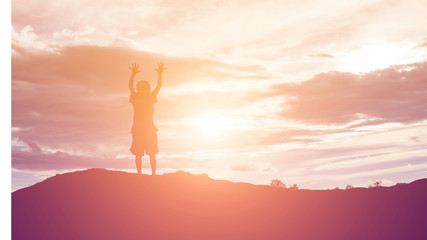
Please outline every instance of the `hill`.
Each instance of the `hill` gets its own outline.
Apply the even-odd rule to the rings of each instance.
[[[427,179],[392,187],[358,188],[347,190],[293,190],[211,179],[206,175],[196,175],[180,172],[154,176],[101,169],[91,169],[82,171],[57,175],[37,184],[12,193],[12,239],[210,239],[412,239],[427,239]]]

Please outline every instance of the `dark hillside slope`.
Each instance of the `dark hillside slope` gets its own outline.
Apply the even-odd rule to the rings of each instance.
[[[35,185],[12,193],[12,239],[201,239],[380,239],[427,239],[427,178],[411,183],[387,188],[383,187],[365,189],[359,188],[348,190],[290,190],[210,179],[205,175],[194,175],[182,172],[153,176],[100,169],[89,170],[57,175]]]

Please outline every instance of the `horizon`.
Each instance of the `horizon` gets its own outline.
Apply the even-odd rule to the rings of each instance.
[[[135,61],[143,70],[134,80],[148,80],[153,90],[156,82],[155,66],[157,62],[164,62],[167,69],[163,74],[163,85],[155,105],[154,122],[158,128],[159,150],[157,165],[159,174],[182,170],[195,174],[203,173],[214,179],[269,185],[272,179],[279,179],[287,185],[294,184],[306,189],[344,188],[348,184],[358,187],[365,187],[380,179],[385,187],[427,178],[427,30],[424,26],[427,16],[423,10],[427,5],[424,1],[312,1],[279,3],[275,1],[225,1],[181,2],[171,1],[153,2],[129,1],[124,5],[119,1],[93,3],[85,1],[47,1],[40,3],[17,0],[12,5],[11,85],[12,89],[12,191],[34,184],[56,174],[91,168],[103,168],[135,172],[133,155],[128,151],[131,143],[132,108],[127,87],[130,75],[129,66]],[[150,173],[148,156],[143,156],[143,174]]]
[[[405,183],[397,183],[394,185],[386,186],[382,185],[382,182],[377,182],[377,184],[372,184],[368,186],[354,186],[349,184],[343,188],[336,187],[332,188],[316,189],[301,188],[296,184],[276,183],[262,184],[255,184],[247,182],[232,181],[228,180],[218,179],[211,178],[208,174],[200,173],[193,173],[186,171],[182,170],[178,170],[174,172],[164,172],[164,173],[155,175],[153,179],[161,179],[156,176],[162,177],[171,176],[187,176],[189,175],[193,177],[205,177],[209,179],[214,181],[227,182],[232,184],[237,182],[237,184],[242,183],[249,184],[253,186],[263,186],[282,189],[286,189],[294,191],[306,190],[311,191],[321,191],[340,190],[363,189],[371,189],[395,187],[403,185],[411,184],[418,181],[427,181],[427,178],[423,178],[417,179],[413,181]],[[50,176],[40,181],[28,186],[13,190],[12,189],[12,193],[22,189],[29,189],[36,185],[36,184],[44,182],[48,179],[50,180],[55,179],[59,176],[66,174],[78,175],[83,173],[86,174],[92,174],[95,172],[98,174],[104,171],[110,172],[115,174],[119,173],[130,174],[138,174],[135,172],[130,171],[126,171],[119,169],[97,168],[87,168],[89,169],[84,169],[66,172],[58,173],[52,176]],[[146,177],[150,177],[154,175],[152,175],[148,173],[142,173],[137,176]],[[275,180],[281,180],[279,179],[272,179]]]

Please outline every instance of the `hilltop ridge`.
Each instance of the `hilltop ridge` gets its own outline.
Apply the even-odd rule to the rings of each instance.
[[[427,239],[427,206],[427,179],[418,180],[409,184],[365,189],[360,188],[347,190],[290,190],[246,183],[237,183],[221,180],[213,180],[204,174],[196,175],[180,171],[157,176],[143,175],[103,169],[88,169],[88,170],[56,175],[32,186],[12,192],[12,239],[19,239]]]

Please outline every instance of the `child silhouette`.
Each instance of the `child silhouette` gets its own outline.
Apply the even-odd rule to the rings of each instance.
[[[132,72],[129,82],[130,97],[129,101],[133,105],[134,115],[133,123],[131,132],[132,134],[132,144],[130,149],[131,153],[135,155],[136,168],[138,173],[141,174],[142,161],[142,157],[145,154],[149,155],[152,172],[152,175],[156,175],[156,158],[155,154],[159,153],[157,139],[157,132],[158,130],[153,121],[154,105],[157,101],[157,96],[162,84],[162,72],[165,70],[164,63],[158,63],[155,69],[158,74],[158,79],[156,88],[151,92],[150,84],[144,80],[138,82],[136,86],[136,92],[134,89],[134,79],[136,74],[140,72],[139,67],[135,62],[129,68]]]

